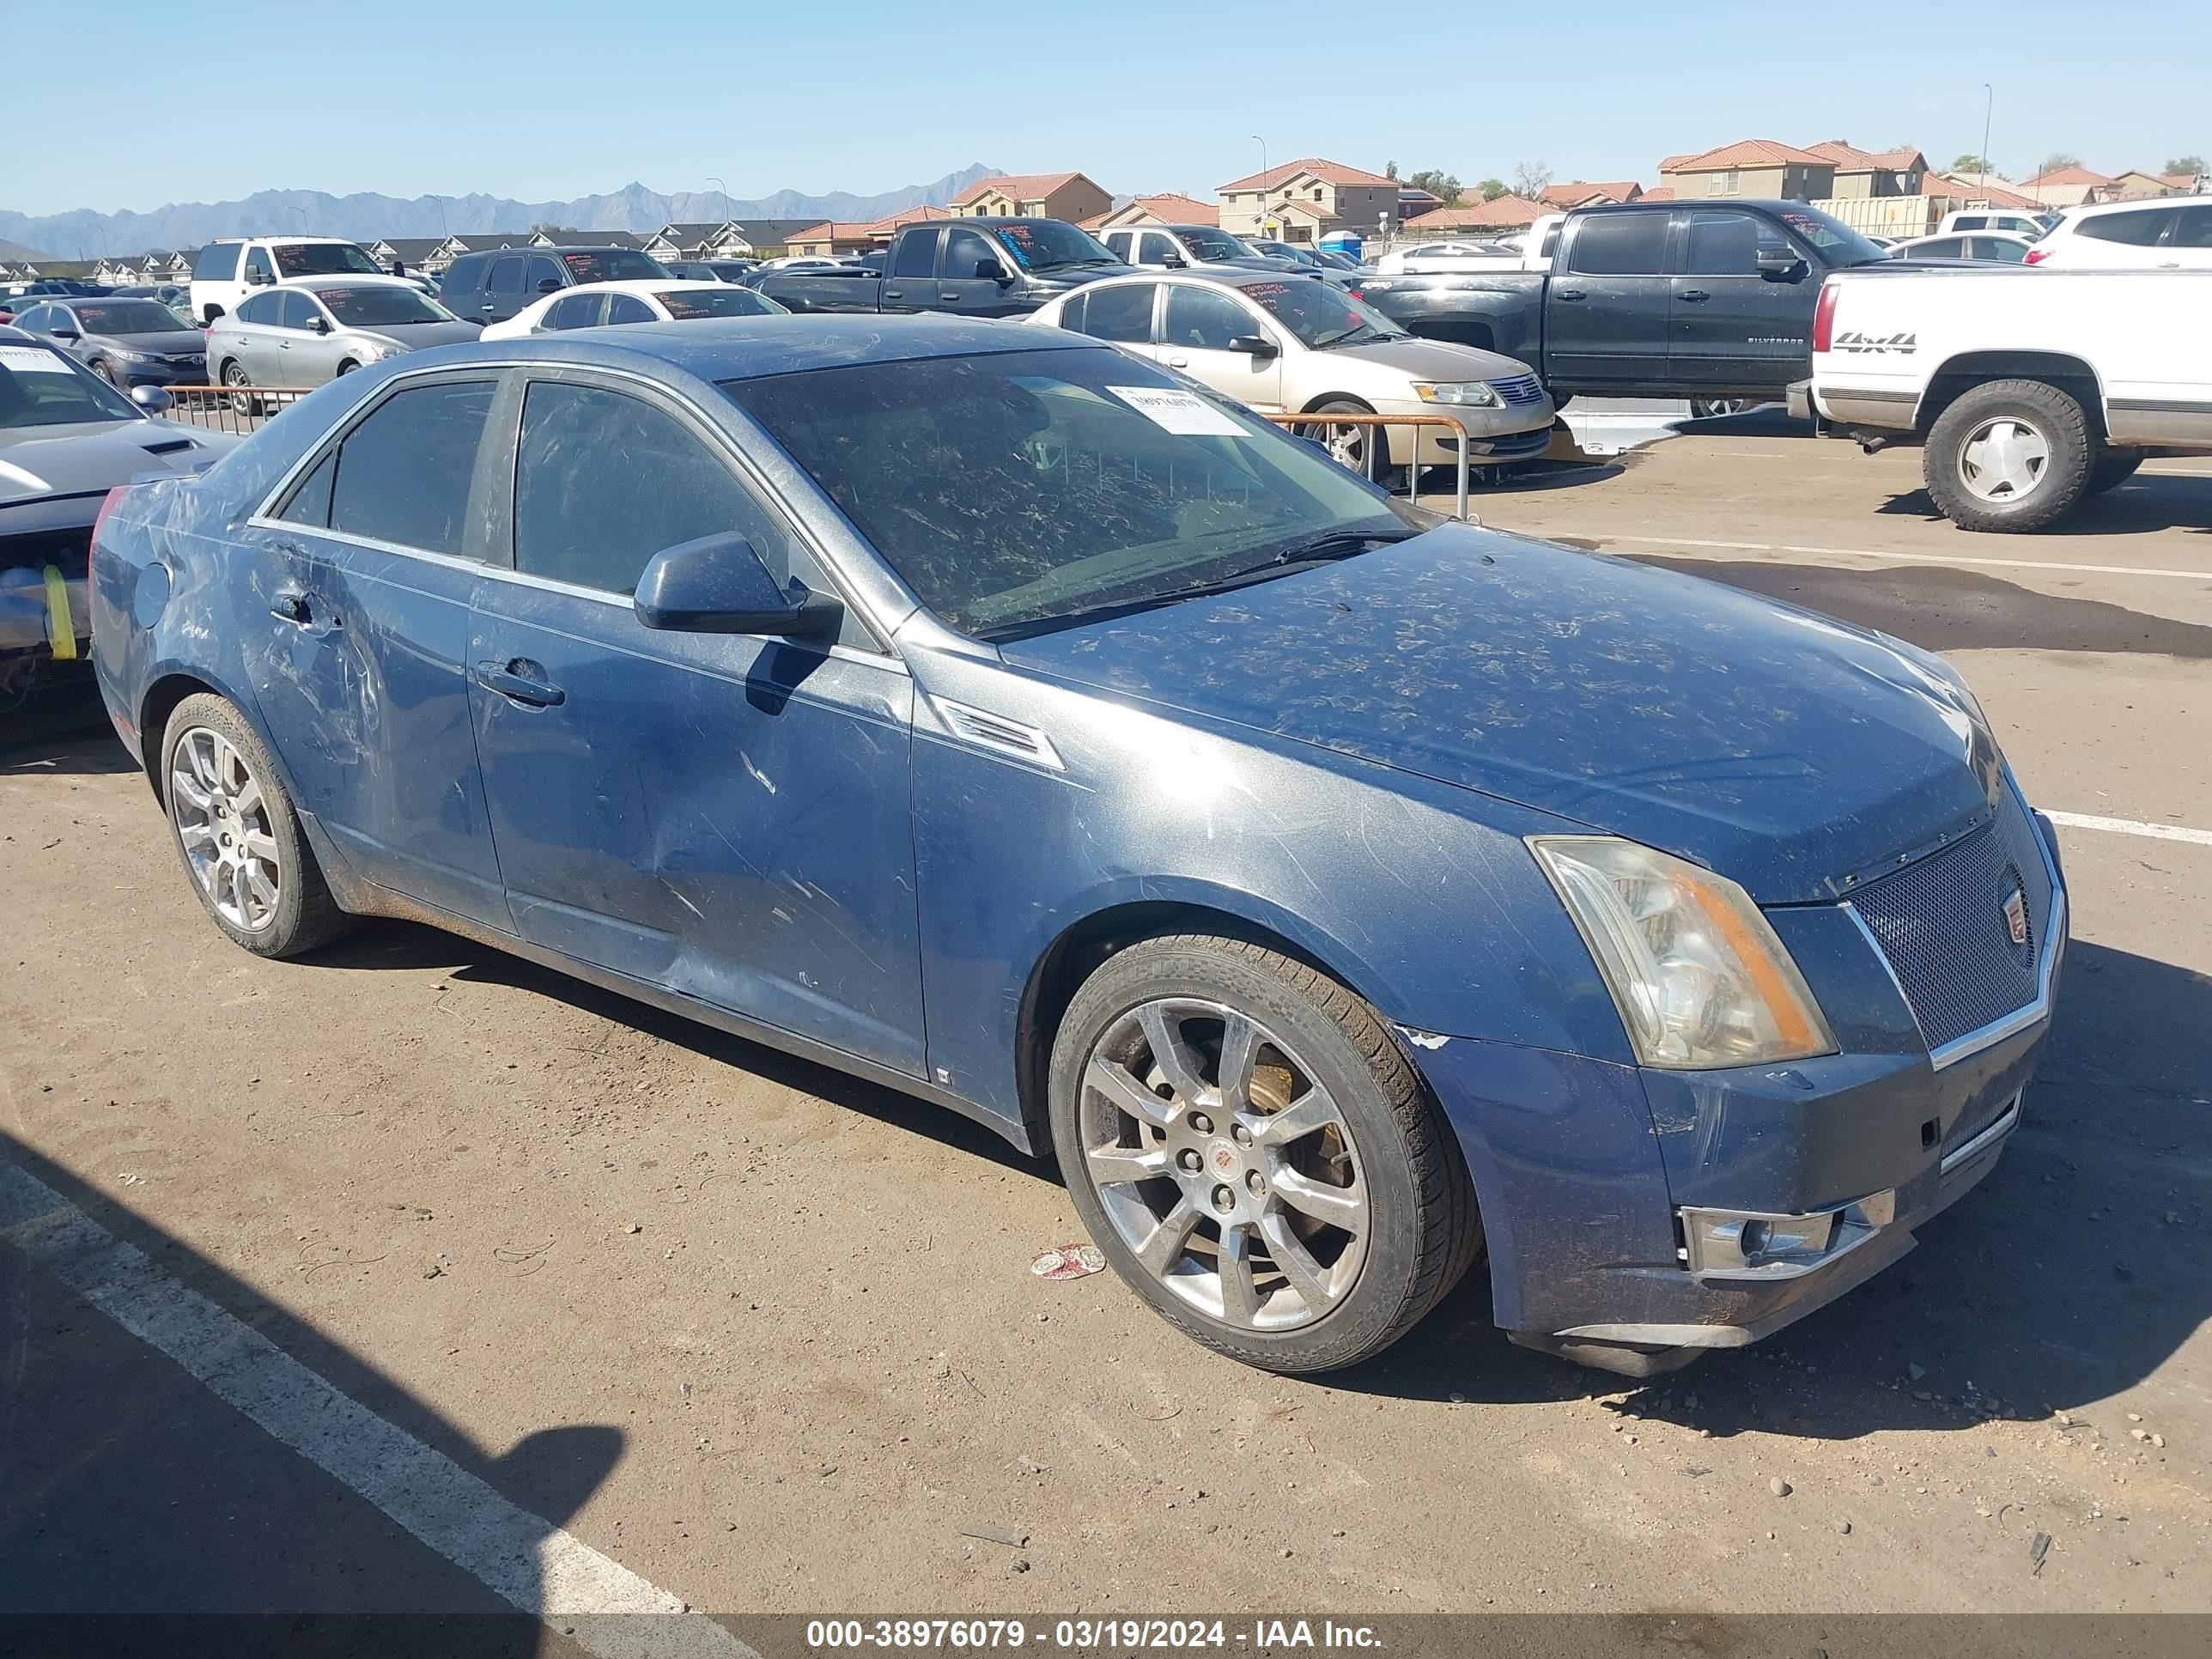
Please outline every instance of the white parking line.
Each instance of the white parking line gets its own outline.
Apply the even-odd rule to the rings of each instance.
[[[1697,539],[1685,537],[1653,537],[1609,532],[1581,534],[1554,528],[1515,532],[1540,538],[1585,541],[1597,544],[1629,543],[1652,546],[1720,550],[1777,552],[1915,562],[2175,579],[2212,583],[2212,571],[2138,567],[2121,567],[2030,560],[1980,558],[1931,551],[1910,552],[1850,548]],[[1504,524],[1492,524],[1492,528],[1507,529]]]
[[[368,1500],[398,1525],[524,1612],[541,1618],[576,1617],[572,1640],[603,1659],[760,1659],[757,1654],[708,1619],[549,1522],[515,1505],[437,1450],[373,1413],[204,1297],[163,1273],[138,1249],[119,1241],[55,1191],[14,1165],[0,1165],[0,1234],[130,1333],[174,1361],[233,1408]]]
[[[2212,847],[2212,830],[2182,826],[2047,810],[2045,814],[2056,824],[2065,827],[2173,841]]]

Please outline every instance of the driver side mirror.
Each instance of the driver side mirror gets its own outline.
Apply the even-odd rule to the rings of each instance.
[[[787,588],[780,587],[747,539],[734,533],[726,532],[685,542],[661,550],[647,563],[634,594],[634,609],[643,626],[659,630],[835,640],[843,607],[834,597],[811,592],[794,579]]]
[[[1793,280],[1804,273],[1806,263],[1794,253],[1785,251],[1773,251],[1761,250],[1756,257],[1757,270],[1762,276]]]
[[[1267,359],[1279,356],[1280,349],[1273,340],[1259,334],[1248,334],[1233,337],[1229,343],[1229,350],[1248,354],[1255,358]]]
[[[165,388],[158,386],[143,385],[133,388],[129,395],[132,403],[149,414],[159,415],[169,410],[174,403],[173,396]]]
[[[58,327],[49,331],[51,337],[57,340],[76,342],[82,339],[82,334],[76,328]]]
[[[267,272],[250,269],[246,272],[245,280],[247,286],[262,286],[270,284],[273,279]]]
[[[536,286],[536,292],[542,295],[553,294],[559,291],[563,285],[556,278],[548,277],[540,280]]]
[[[979,280],[988,280],[1000,283],[1010,283],[1013,278],[1001,261],[993,258],[986,258],[976,261],[973,276]]]
[[[1187,267],[1187,260],[1177,255],[1171,253],[1162,256],[1160,263],[1163,268],[1173,270],[1180,270]]]
[[[308,325],[311,331],[319,335],[328,335],[331,331],[331,325],[328,318],[320,314],[316,314]]]

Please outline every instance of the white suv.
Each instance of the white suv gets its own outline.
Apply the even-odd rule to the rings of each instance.
[[[2027,257],[2027,264],[2062,269],[2129,269],[2212,270],[2212,197],[2152,198],[2069,208]]]
[[[1945,235],[1961,232],[1995,231],[2023,236],[2032,240],[2040,238],[2057,217],[2056,214],[2033,215],[2024,211],[1984,208],[1952,210],[1945,214],[1932,234]]]
[[[362,247],[344,239],[301,236],[220,240],[202,248],[196,258],[190,285],[191,310],[204,324],[235,311],[240,301],[258,288],[344,276],[349,278],[377,277],[420,289],[424,285],[389,276]]]

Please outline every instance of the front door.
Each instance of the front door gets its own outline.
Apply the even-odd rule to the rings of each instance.
[[[1665,278],[1668,215],[1663,212],[1596,210],[1570,222],[1572,228],[1564,267],[1548,281],[1544,313],[1546,377],[1559,392],[1627,390],[1662,384],[1668,379],[1669,344],[1668,293]]]
[[[1757,214],[1730,208],[1701,208],[1676,215],[1681,224],[1675,243],[1675,273],[1670,280],[1672,377],[1679,385],[1745,393],[1780,391],[1811,372],[1810,329],[1820,283],[1809,261],[1783,229]],[[1791,260],[1788,272],[1761,272],[1760,258]]]
[[[1006,252],[975,230],[956,227],[948,228],[944,236],[937,298],[939,307],[955,314],[975,317],[998,317],[1012,313],[1017,308],[1009,298],[1011,282],[976,275],[980,267],[994,264],[1010,277],[1012,264]]]
[[[881,289],[881,309],[885,312],[914,312],[935,309],[938,257],[943,237],[939,229],[910,228],[901,232],[890,252],[890,262]]]
[[[250,522],[229,586],[243,638],[263,642],[249,653],[249,674],[269,732],[306,811],[313,813],[356,874],[458,915],[508,928],[471,724],[466,666],[472,597],[481,563],[478,458],[498,383],[483,373],[402,386],[382,398],[307,471],[269,517]]]
[[[516,315],[530,301],[524,289],[525,257],[518,252],[501,255],[493,260],[487,276],[487,289],[478,306],[478,314],[485,322],[504,321]]]
[[[318,331],[316,325],[324,316],[311,294],[301,289],[286,288],[279,294],[279,319],[276,339],[277,359],[273,383],[283,386],[315,387],[335,377],[336,349],[331,337]]]
[[[1255,337],[1280,344],[1277,330],[1252,307],[1218,288],[1169,283],[1158,331],[1157,361],[1188,374],[1218,392],[1255,410],[1273,412],[1282,409],[1282,356],[1231,349],[1231,341]]]
[[[511,570],[495,570],[478,594],[471,650],[475,715],[496,845],[518,933],[538,945],[914,1074],[922,1071],[923,1038],[909,792],[912,679],[848,617],[850,647],[646,629],[629,600],[643,567],[659,549],[714,533],[742,532],[779,577],[830,586],[786,519],[741,478],[721,441],[678,405],[576,370],[547,370],[529,382],[512,452]]]

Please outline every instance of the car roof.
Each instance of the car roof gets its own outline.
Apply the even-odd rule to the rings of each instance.
[[[240,244],[253,242],[297,244],[325,244],[361,246],[354,239],[330,236],[280,233],[239,237],[221,237],[212,240],[211,245]]]
[[[2192,202],[2203,205],[2205,198],[2144,197],[2113,202],[2075,204],[2059,210],[2061,222],[2070,222],[2086,218],[2103,216],[2130,210],[2154,210],[2189,204]]]
[[[1057,349],[1113,349],[1082,336],[1064,337],[993,320],[964,320],[925,314],[884,316],[802,314],[625,325],[617,329],[540,335],[435,349],[441,362],[544,360],[623,368],[647,356],[708,380],[750,380],[831,367]],[[425,353],[413,353],[401,360],[414,368],[427,367]]]
[[[1317,289],[1328,286],[1297,273],[1251,267],[1229,267],[1205,271],[1152,270],[1103,277],[1085,286],[1127,285],[1139,282],[1237,289],[1259,286],[1279,286],[1294,277],[1301,293],[1308,287]]]
[[[549,300],[580,294],[598,293],[653,293],[689,290],[706,291],[726,289],[729,284],[707,280],[672,276],[669,277],[611,280],[569,285],[555,295],[540,296]]]

